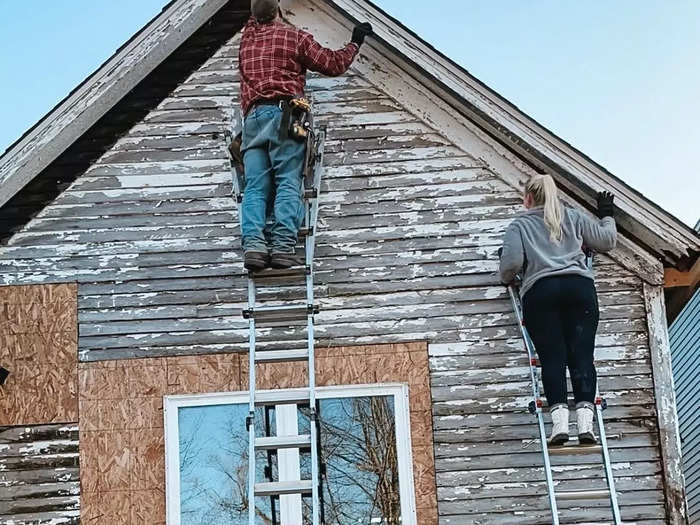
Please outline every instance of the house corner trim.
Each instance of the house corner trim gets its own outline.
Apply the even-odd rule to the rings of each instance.
[[[681,445],[671,361],[671,354],[663,290],[663,286],[654,286],[644,282],[644,293],[655,395],[665,490],[665,499],[668,523],[672,525],[684,525],[688,523],[682,462]]]

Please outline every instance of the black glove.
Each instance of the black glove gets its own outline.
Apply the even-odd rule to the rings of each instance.
[[[613,205],[614,197],[612,193],[606,191],[597,193],[597,214],[600,219],[607,216],[614,217],[614,207]]]
[[[373,30],[371,24],[367,22],[364,22],[355,27],[353,31],[351,41],[359,46],[363,44],[365,37],[373,34]]]

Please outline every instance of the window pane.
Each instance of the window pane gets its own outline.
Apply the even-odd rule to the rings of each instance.
[[[400,500],[395,421],[393,396],[329,399],[320,402],[322,456],[326,474],[323,478],[323,507],[326,523],[334,525],[379,524],[398,525],[400,521]]]
[[[245,419],[248,413],[248,404],[237,404],[180,408],[178,413],[179,429],[181,525],[248,525],[247,489],[248,459],[248,436],[245,426]],[[261,516],[270,516],[270,499],[257,498],[256,507]],[[265,453],[259,453],[257,463],[259,470],[258,479],[262,478],[262,472],[266,463]],[[263,409],[256,412],[257,421],[263,421]],[[263,525],[271,522],[262,518],[257,522]],[[259,434],[263,436],[261,427]]]
[[[375,397],[323,399],[319,401],[321,454],[325,467],[322,479],[322,514],[327,525],[400,525],[400,500],[394,404],[392,395]],[[248,510],[247,506],[248,438],[244,423],[249,406],[241,404],[179,408],[181,503],[181,525],[247,525]],[[279,502],[270,498],[256,498],[257,524],[280,523]],[[256,480],[261,481],[278,480],[276,455],[264,453],[258,453]],[[257,435],[276,435],[274,408],[256,411]],[[299,407],[299,434],[308,433],[310,424],[308,407]],[[311,478],[311,455],[306,451],[301,454],[301,477],[306,480]],[[311,499],[306,496],[303,500],[304,525],[311,524]],[[266,416],[269,428],[262,427]]]

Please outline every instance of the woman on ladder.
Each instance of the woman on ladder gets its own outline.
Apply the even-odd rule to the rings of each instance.
[[[597,194],[599,220],[593,220],[577,210],[561,206],[555,183],[550,175],[537,175],[527,182],[523,204],[527,210],[516,218],[507,228],[501,253],[500,274],[502,281],[507,284],[512,283],[517,275],[521,276],[520,294],[522,299],[524,323],[532,340],[541,363],[543,383],[553,423],[550,445],[562,445],[569,440],[569,411],[567,397],[566,368],[569,369],[575,399],[579,442],[583,444],[594,444],[596,439],[593,429],[594,407],[597,377],[594,362],[595,337],[599,319],[598,303],[591,270],[587,266],[583,246],[599,252],[607,252],[615,247],[617,234],[613,213],[613,196],[607,192]]]

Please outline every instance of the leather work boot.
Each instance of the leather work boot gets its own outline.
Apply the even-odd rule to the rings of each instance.
[[[593,445],[597,443],[597,440],[593,429],[594,409],[593,404],[586,402],[577,403],[576,413],[577,417],[578,438],[580,444],[589,445]]]
[[[548,444],[551,446],[561,446],[569,440],[569,410],[567,405],[563,404],[557,404],[552,407],[551,414],[553,424],[551,436]]]
[[[298,258],[294,252],[288,253],[273,252],[271,256],[270,267],[277,269],[287,269],[294,266],[298,266],[304,263]]]
[[[252,272],[260,271],[264,269],[268,266],[269,262],[269,255],[265,252],[253,251],[249,251],[244,253],[244,267],[248,270]]]

